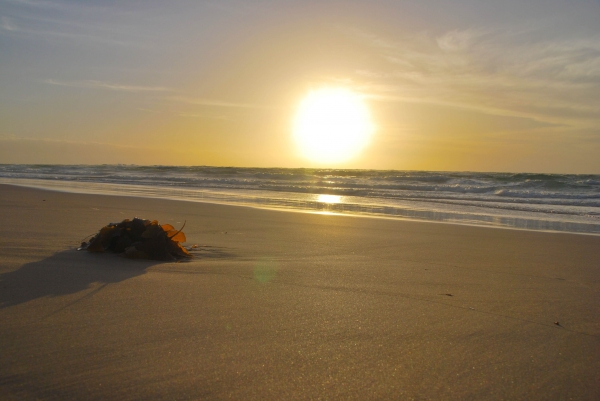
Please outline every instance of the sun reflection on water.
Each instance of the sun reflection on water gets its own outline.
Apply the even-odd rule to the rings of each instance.
[[[341,196],[333,195],[321,194],[317,196],[317,201],[323,203],[333,204],[340,203],[341,201]]]

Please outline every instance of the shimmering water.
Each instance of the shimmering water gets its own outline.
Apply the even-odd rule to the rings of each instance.
[[[312,211],[366,215],[530,229],[600,234],[600,175],[582,175],[401,171],[260,168],[143,166],[119,165],[0,165],[0,182],[32,186],[64,191],[150,197]]]

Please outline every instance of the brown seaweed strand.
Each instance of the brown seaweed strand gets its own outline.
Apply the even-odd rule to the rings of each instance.
[[[169,240],[174,237],[182,231],[185,226],[186,222],[186,220],[185,220],[183,225],[180,229],[180,230],[176,232],[176,233],[169,237],[168,236]]]

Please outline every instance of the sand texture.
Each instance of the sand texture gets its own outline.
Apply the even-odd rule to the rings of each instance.
[[[287,212],[218,205],[97,195],[78,195],[0,185],[0,399],[7,400],[271,399],[564,400],[600,400],[600,236],[533,232],[442,224]],[[74,251],[81,239],[108,223],[136,216],[185,227],[188,244],[199,244],[192,262],[168,263],[124,259],[112,254],[95,254]]]

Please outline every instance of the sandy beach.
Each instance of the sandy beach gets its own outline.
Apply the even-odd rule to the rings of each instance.
[[[0,399],[99,399],[131,400],[148,399],[258,399],[597,400],[600,396],[600,236],[537,232],[444,224],[266,210],[210,204],[111,196],[70,194],[0,184]],[[168,263],[124,259],[114,255],[74,251],[82,239],[108,223],[138,216],[180,227],[186,220],[187,245],[197,244],[196,257],[190,262]]]

